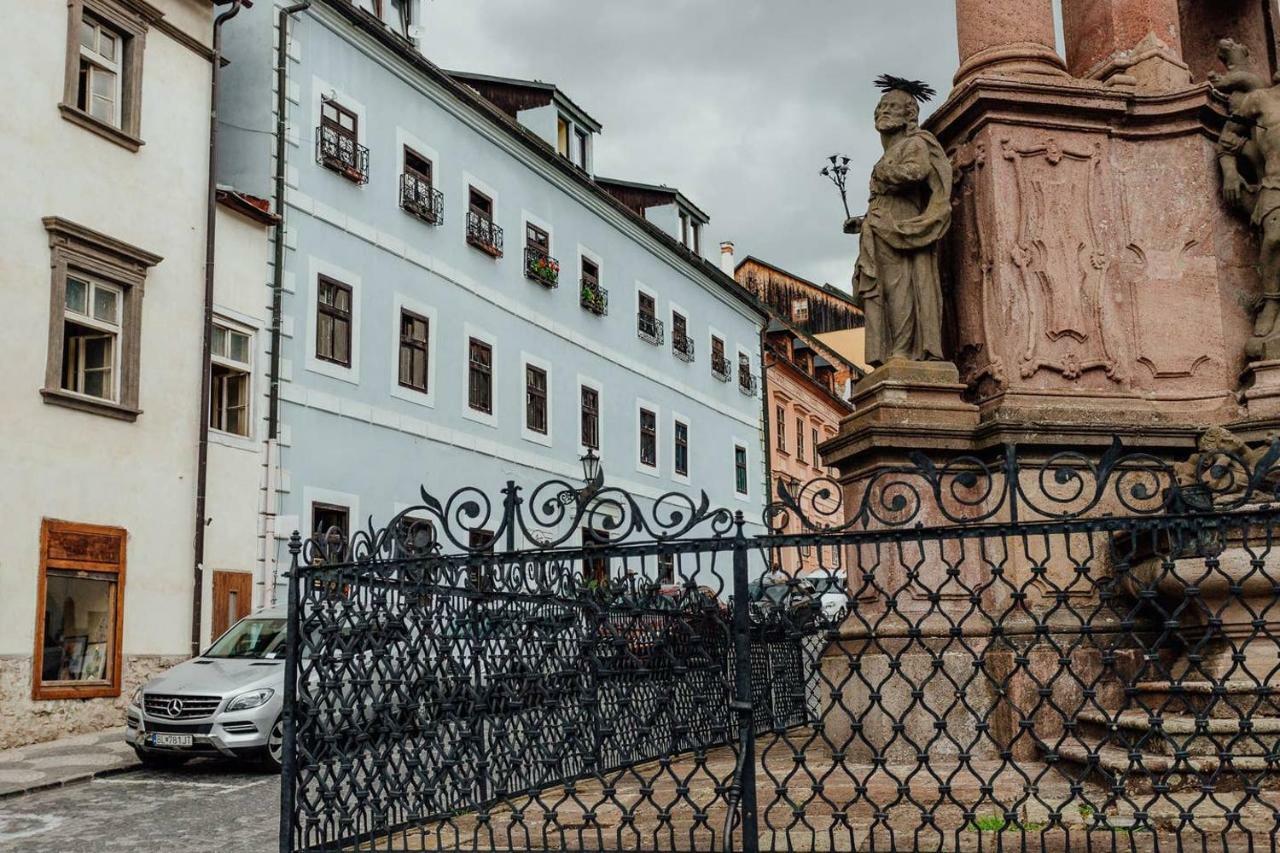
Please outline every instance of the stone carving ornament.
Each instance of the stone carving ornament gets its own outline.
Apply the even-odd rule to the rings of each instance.
[[[875,111],[875,124],[885,152],[872,171],[867,214],[846,219],[844,233],[861,234],[860,250],[853,282],[854,300],[866,315],[866,361],[876,367],[894,358],[919,361],[942,360],[941,331],[942,302],[939,262],[940,245],[951,224],[952,165],[935,136],[919,128],[919,104],[935,94],[926,84],[885,75],[875,82],[884,92]]]
[[[1249,48],[1230,39],[1219,42],[1219,58],[1227,69],[1225,73],[1210,75],[1210,84],[1229,99],[1230,119],[1219,137],[1218,157],[1223,179],[1223,196],[1227,203],[1251,215],[1251,222],[1260,237],[1259,271],[1262,284],[1262,294],[1255,315],[1253,336],[1245,349],[1250,358],[1280,359],[1280,262],[1280,86],[1270,85],[1250,68]]]

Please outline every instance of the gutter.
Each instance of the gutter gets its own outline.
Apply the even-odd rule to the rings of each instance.
[[[217,206],[216,168],[218,133],[218,87],[222,64],[222,25],[237,15],[244,6],[252,6],[252,0],[221,0],[220,5],[230,4],[231,8],[218,15],[213,22],[212,54],[210,96],[210,115],[204,289],[200,408],[198,414],[198,445],[193,547],[193,576],[191,646],[192,656],[198,655],[200,650],[203,601],[203,579],[205,548],[205,532],[208,522],[206,507],[208,468],[209,411],[211,392],[211,344],[213,317]]]

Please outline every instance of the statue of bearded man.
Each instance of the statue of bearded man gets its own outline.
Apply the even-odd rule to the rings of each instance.
[[[876,82],[885,91],[875,111],[875,129],[880,133],[884,154],[872,171],[867,214],[846,220],[844,232],[860,234],[860,251],[853,282],[855,303],[864,311],[866,322],[866,362],[877,367],[894,358],[919,361],[942,360],[941,332],[942,302],[939,263],[940,244],[951,223],[952,167],[936,137],[918,127],[920,102],[933,94],[925,84],[884,76]]]

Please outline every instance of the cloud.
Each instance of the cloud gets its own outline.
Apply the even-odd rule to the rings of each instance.
[[[868,175],[881,150],[870,119],[878,94],[870,82],[882,72],[923,79],[945,94],[957,63],[953,4],[947,0],[644,0],[426,0],[427,54],[442,67],[553,82],[602,123],[605,129],[596,149],[597,172],[607,176],[676,186],[712,216],[707,245],[735,240],[739,258],[752,253],[808,278],[847,287],[856,248],[855,239],[839,233],[844,213],[834,188],[817,174],[826,156],[836,150],[851,156],[850,206],[856,214],[864,205]]]

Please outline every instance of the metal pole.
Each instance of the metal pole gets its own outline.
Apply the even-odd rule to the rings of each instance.
[[[519,502],[518,493],[519,489],[514,480],[508,480],[504,491],[504,516],[503,525],[505,529],[505,547],[507,552],[515,552],[515,527],[516,513]]]
[[[740,802],[741,850],[751,853],[758,851],[757,804],[756,787],[754,714],[751,678],[750,631],[748,589],[748,544],[743,532],[744,516],[739,510],[735,515],[736,529],[733,554],[733,608],[732,621],[734,646],[735,700],[733,707],[738,716],[740,751],[739,762],[740,774],[735,783],[740,786]]]
[[[299,667],[300,597],[299,558],[302,548],[302,540],[298,531],[294,531],[290,539],[291,568],[288,574],[289,582],[285,672],[283,695],[283,728],[284,738],[282,756],[279,845],[280,853],[292,853],[295,802],[297,782],[296,749],[295,743],[296,731],[295,710]]]

